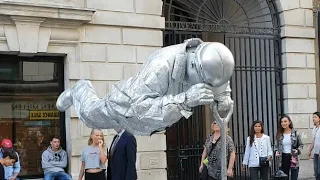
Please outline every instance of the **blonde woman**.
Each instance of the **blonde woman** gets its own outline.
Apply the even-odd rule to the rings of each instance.
[[[106,167],[105,163],[106,163],[108,159],[107,154],[108,156],[108,151],[105,145],[104,137],[103,132],[99,129],[92,129],[89,140],[88,141],[88,146],[84,148],[82,154],[81,159],[82,163],[81,168],[79,175],[79,180],[82,180],[84,174],[86,180],[106,180],[106,176],[105,173]]]
[[[201,173],[204,168],[204,161],[207,157],[208,163],[207,167],[208,171],[208,180],[217,180],[221,178],[221,154],[222,144],[220,140],[220,137],[221,133],[220,128],[216,121],[214,121],[211,125],[211,129],[214,133],[209,135],[206,140],[204,149],[202,155],[201,164],[199,168],[199,172]],[[227,175],[229,179],[233,177],[233,168],[235,160],[235,147],[232,139],[228,134],[226,138],[227,148]]]

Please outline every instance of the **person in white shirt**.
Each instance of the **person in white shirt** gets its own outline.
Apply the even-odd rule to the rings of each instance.
[[[309,158],[311,158],[311,153],[313,149],[313,155],[314,167],[314,171],[316,179],[316,180],[320,180],[319,163],[320,144],[320,131],[317,130],[319,130],[320,120],[320,112],[317,112],[313,113],[313,119],[314,127],[312,133],[312,143],[309,150]]]
[[[250,179],[253,180],[261,179],[264,180],[269,180],[269,170],[270,165],[269,161],[272,160],[273,151],[271,147],[270,137],[264,134],[264,130],[263,123],[258,120],[253,122],[251,126],[250,135],[247,139],[245,153],[244,158],[242,164],[242,171],[246,171],[247,167],[249,167],[250,175]],[[260,179],[259,176],[259,170],[260,172]]]

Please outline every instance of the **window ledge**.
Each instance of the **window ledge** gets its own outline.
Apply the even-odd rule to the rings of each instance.
[[[15,16],[35,17],[46,18],[54,19],[69,20],[87,22],[91,21],[92,17],[92,16],[95,11],[91,9],[79,8],[66,7],[54,6],[41,6],[32,4],[22,3],[4,2],[0,2],[0,15]]]

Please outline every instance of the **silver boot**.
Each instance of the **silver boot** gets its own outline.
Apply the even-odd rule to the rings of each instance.
[[[66,111],[69,107],[73,105],[73,99],[72,95],[74,92],[72,91],[77,91],[77,89],[83,85],[83,84],[87,82],[84,80],[79,80],[75,85],[75,86],[66,90],[60,94],[57,100],[56,105],[57,109],[61,112],[62,112]]]

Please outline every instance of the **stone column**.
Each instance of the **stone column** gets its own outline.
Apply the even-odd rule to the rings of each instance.
[[[306,144],[302,157],[306,157],[306,151],[308,150],[308,146],[311,142],[311,128],[313,127],[312,118],[312,113],[317,110],[316,93],[315,59],[315,48],[314,44],[315,34],[315,30],[313,24],[312,0],[278,0],[278,8],[280,12],[281,35],[282,39],[282,63],[283,67],[284,97],[284,112],[289,114],[293,121],[294,126],[302,135],[302,141]]]

